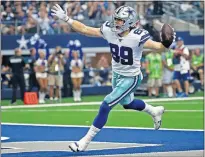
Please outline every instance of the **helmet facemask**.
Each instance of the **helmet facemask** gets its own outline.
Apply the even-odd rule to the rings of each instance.
[[[124,28],[125,24],[124,26],[125,22],[125,20],[118,18],[117,19],[114,15],[112,18],[113,18],[112,21],[111,25],[111,29],[112,31],[117,33],[118,34],[119,34],[125,31]],[[123,24],[117,24],[117,20],[122,20],[123,22]]]
[[[112,31],[117,33],[118,34],[122,33],[122,32],[126,31],[131,27],[135,26],[138,21],[138,17],[136,13],[133,8],[127,6],[123,6],[117,9],[116,10],[112,18],[111,27],[111,29]],[[117,24],[117,20],[121,20],[125,22],[121,25]]]

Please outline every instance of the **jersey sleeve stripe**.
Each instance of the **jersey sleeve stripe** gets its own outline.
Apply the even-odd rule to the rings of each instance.
[[[103,27],[104,23],[100,28],[100,32],[101,32],[103,38],[105,39],[105,35],[103,33]]]
[[[140,41],[141,42],[146,42],[150,37],[151,36],[147,36],[147,37]]]
[[[148,36],[139,42],[139,47],[142,43],[143,44],[151,37],[149,36]]]
[[[104,35],[103,32],[103,24],[100,28],[100,31],[102,35]]]
[[[140,41],[147,40],[145,39],[150,38],[150,34],[149,33],[142,36]]]

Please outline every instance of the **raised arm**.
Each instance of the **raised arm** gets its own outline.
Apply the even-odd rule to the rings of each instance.
[[[144,48],[153,49],[157,50],[159,52],[165,52],[167,48],[160,42],[156,42],[150,39],[148,39],[144,44]]]
[[[68,17],[67,14],[67,10],[64,11],[57,3],[52,9],[52,13],[51,14],[68,23],[72,28],[73,29],[77,32],[88,36],[98,37],[102,37],[102,35],[100,29],[101,28],[96,28],[87,26],[80,22],[76,20],[74,20]]]

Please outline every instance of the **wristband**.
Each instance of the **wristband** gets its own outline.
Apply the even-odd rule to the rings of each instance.
[[[73,19],[69,18],[64,22],[66,22],[71,25],[73,25],[71,24],[75,21]]]

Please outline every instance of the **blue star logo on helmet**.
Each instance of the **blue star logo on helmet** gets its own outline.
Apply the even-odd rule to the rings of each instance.
[[[133,9],[132,11],[129,7],[127,11],[124,12],[126,12],[130,15],[128,16],[133,15]]]

